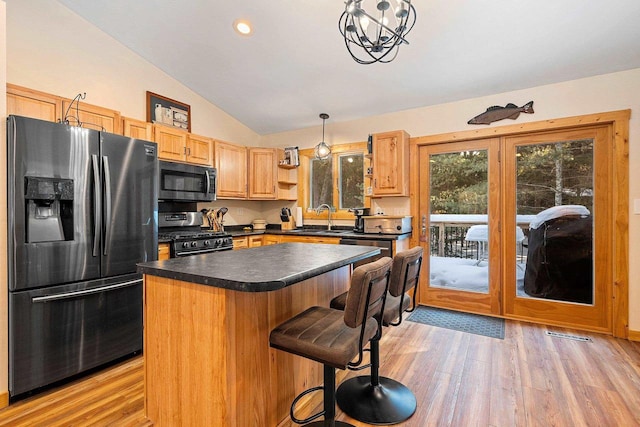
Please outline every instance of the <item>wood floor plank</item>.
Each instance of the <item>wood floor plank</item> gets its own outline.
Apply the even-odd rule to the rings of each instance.
[[[398,327],[385,328],[381,346],[381,375],[399,380],[413,391],[418,401],[417,411],[411,419],[397,425],[403,427],[529,426],[534,427],[559,426],[640,426],[640,343],[616,339],[609,336],[579,332],[507,320],[504,340],[490,338],[406,321]],[[143,357],[137,357],[85,378],[15,403],[0,411],[0,426],[50,427],[87,426],[147,427],[153,424],[144,417]],[[582,342],[547,336],[546,330],[590,336],[592,342]],[[351,419],[338,409],[338,419],[362,427],[367,425]],[[320,407],[321,392],[311,400],[310,406]],[[359,373],[349,372],[345,378],[368,373],[364,371]],[[291,420],[285,420],[280,426],[292,426]]]

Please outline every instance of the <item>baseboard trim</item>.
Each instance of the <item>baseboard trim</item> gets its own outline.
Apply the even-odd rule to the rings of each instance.
[[[629,340],[634,341],[640,341],[640,331],[629,330],[628,337]]]
[[[4,392],[0,393],[0,409],[7,408],[5,407],[9,406],[9,395],[7,390],[6,392]]]

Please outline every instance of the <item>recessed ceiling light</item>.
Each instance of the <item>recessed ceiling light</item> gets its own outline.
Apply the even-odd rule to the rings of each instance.
[[[243,36],[249,36],[252,34],[253,30],[251,24],[248,20],[240,19],[238,19],[234,21],[233,26],[234,30],[239,34]]]

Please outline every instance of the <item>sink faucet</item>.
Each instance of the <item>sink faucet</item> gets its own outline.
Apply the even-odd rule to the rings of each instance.
[[[327,204],[320,204],[315,210],[317,215],[319,215],[322,211],[322,210],[326,209],[328,213],[328,219],[327,230],[330,231],[332,226],[331,219],[331,207]]]

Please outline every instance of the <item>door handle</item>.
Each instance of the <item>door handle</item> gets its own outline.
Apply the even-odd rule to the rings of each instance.
[[[210,186],[210,175],[208,170],[205,170],[206,189],[205,193],[208,194],[209,194],[211,189]]]
[[[142,282],[142,279],[136,279],[138,280],[129,281],[125,282],[101,287],[92,289],[58,294],[42,296],[40,297],[33,297],[32,300],[33,303],[42,302],[46,302],[64,299],[79,297],[109,291],[134,285]]]
[[[101,186],[98,159],[98,155],[92,155],[93,174],[94,184],[94,240],[92,254],[95,258],[99,254],[100,232],[101,229],[100,216],[102,210],[101,199],[102,201],[101,190]]]
[[[111,179],[108,156],[103,156],[103,163],[105,186],[105,215],[104,219],[105,225],[104,230],[105,228],[104,249],[103,254],[107,255],[111,240],[111,230],[112,226],[111,222],[112,210]]]

